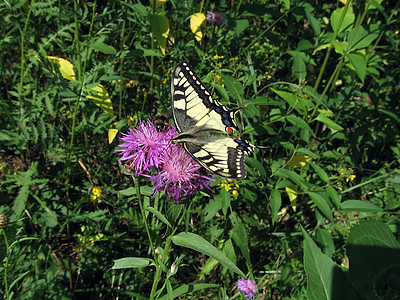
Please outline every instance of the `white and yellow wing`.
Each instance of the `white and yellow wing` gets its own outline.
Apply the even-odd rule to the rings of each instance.
[[[235,119],[236,110],[232,110],[228,108],[212,98],[210,93],[200,80],[190,65],[185,62],[180,62],[173,72],[171,84],[171,100],[173,116],[179,135],[170,140],[174,143],[182,145],[187,152],[200,164],[209,171],[217,175],[233,179],[243,179],[246,177],[245,160],[245,155],[250,155],[256,146],[253,145],[246,141],[230,137],[227,133],[231,133],[234,129],[238,129]]]

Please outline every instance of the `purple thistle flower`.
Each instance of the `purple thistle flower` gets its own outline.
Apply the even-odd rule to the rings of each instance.
[[[144,172],[148,171],[153,167],[159,168],[163,162],[163,157],[167,148],[171,146],[170,140],[172,136],[176,136],[177,132],[175,128],[169,128],[166,130],[159,131],[153,122],[149,120],[143,122],[141,120],[136,128],[137,129],[129,129],[128,133],[124,134],[120,139],[123,143],[118,146],[123,148],[115,150],[122,156],[118,161],[128,161],[125,168],[133,168],[136,174],[141,174]]]
[[[219,12],[207,11],[207,18],[208,22],[212,25],[216,25],[219,26],[225,23],[225,19],[223,17],[221,12]]]
[[[254,298],[257,292],[257,286],[255,282],[251,279],[246,279],[242,277],[236,284],[239,290],[243,292],[244,292],[246,298],[252,299]]]
[[[155,193],[164,190],[165,194],[172,197],[175,203],[179,203],[179,199],[184,196],[191,195],[199,189],[209,188],[209,181],[216,179],[205,175],[200,172],[201,166],[181,147],[172,144],[166,155],[167,157],[165,160],[160,172],[149,179],[156,182],[154,187]]]
[[[156,193],[160,191],[164,191],[166,195],[171,196],[175,203],[179,203],[179,199],[184,196],[191,195],[196,191],[206,188],[210,189],[209,181],[215,179],[202,173],[200,164],[198,163],[181,147],[171,143],[170,139],[178,134],[175,128],[167,126],[160,130],[151,120],[140,121],[135,129],[131,129],[119,139],[124,142],[118,146],[124,149],[115,150],[122,156],[118,161],[127,161],[124,168],[130,168],[134,169],[136,174],[144,176],[155,182],[153,189]],[[155,173],[150,173],[150,169],[154,167],[160,170]]]

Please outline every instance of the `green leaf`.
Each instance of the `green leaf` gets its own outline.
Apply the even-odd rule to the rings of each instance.
[[[218,261],[213,258],[209,257],[205,263],[202,266],[200,274],[198,274],[198,279],[200,280],[204,280],[207,275],[211,273],[218,267],[219,263]]]
[[[332,14],[330,20],[333,31],[336,31],[338,28],[337,34],[341,33],[341,32],[346,30],[348,31],[352,26],[354,22],[355,18],[355,16],[351,7],[343,7],[339,9],[336,9]],[[343,14],[344,15],[342,24],[339,24],[342,17]]]
[[[307,155],[313,158],[318,158],[318,155],[314,152],[308,149],[301,147],[297,149],[297,153],[300,154]]]
[[[310,160],[310,164],[321,179],[325,182],[329,182],[329,177],[328,175],[323,168],[311,161]]]
[[[304,236],[304,266],[307,276],[307,295],[309,300],[338,299],[357,299],[350,297],[354,295],[351,286],[347,282],[342,270],[325,254],[324,255],[311,238],[303,228],[301,228]]]
[[[278,218],[278,214],[280,210],[282,201],[281,200],[281,195],[279,191],[280,190],[272,189],[271,192],[269,199],[270,206],[271,208],[272,222],[274,223],[276,222]]]
[[[304,178],[295,172],[290,170],[280,168],[275,174],[277,177],[286,178],[290,179],[291,181],[299,186],[304,190],[306,190],[308,189],[310,185],[306,182]]]
[[[390,291],[395,294],[399,295],[400,291],[400,245],[392,233],[387,225],[377,220],[367,220],[361,222],[351,230],[348,237],[346,249],[350,267],[350,278],[355,287],[365,299],[378,299],[377,295],[384,291]]]
[[[355,71],[363,83],[367,72],[367,64],[364,56],[358,53],[349,53],[347,56],[351,65]]]
[[[340,204],[342,196],[339,194],[337,192],[334,188],[330,186],[331,187],[327,187],[326,190],[332,202],[336,208],[338,208]]]
[[[135,45],[135,49],[129,52],[131,56],[154,56],[163,57],[163,55],[158,51],[153,50],[151,49],[147,49],[143,48],[140,44],[140,42],[135,42],[134,45]],[[154,74],[150,74],[149,72],[149,77],[154,76]]]
[[[90,220],[96,222],[100,222],[105,220],[107,212],[107,210],[96,210],[98,211],[89,212],[82,214],[73,215],[71,218],[71,222],[75,222],[77,223]]]
[[[290,0],[279,0],[279,2],[283,4],[286,10],[289,10],[290,8]]]
[[[251,99],[250,104],[255,105],[268,105],[271,100],[271,99],[267,98],[269,97],[263,96],[258,96],[253,99]]]
[[[171,299],[168,297],[178,298],[183,295],[187,293],[192,293],[198,291],[199,291],[210,288],[220,288],[220,285],[215,284],[201,283],[199,284],[191,284],[181,285],[177,288],[173,290],[173,294],[171,295],[165,295],[157,299],[162,300],[166,300]]]
[[[319,114],[314,120],[316,120],[323,123],[324,124],[329,128],[332,130],[339,131],[343,130],[343,127],[342,127],[332,120],[323,114]]]
[[[335,249],[334,245],[334,241],[332,236],[330,232],[327,230],[321,228],[317,228],[316,233],[316,239],[319,244],[321,247],[323,252],[330,257],[332,257],[333,254]]]
[[[332,224],[333,222],[333,217],[331,209],[328,204],[328,203],[321,194],[313,192],[310,192],[309,196],[312,199],[315,204],[325,217],[329,219]]]
[[[25,208],[28,197],[30,193],[30,186],[36,183],[33,179],[37,174],[37,169],[39,164],[37,161],[32,163],[29,169],[25,172],[19,173],[19,178],[18,182],[21,186],[17,196],[14,201],[12,209],[13,213],[10,219],[11,221],[18,219],[21,215]]]
[[[304,52],[296,51],[288,51],[288,55],[289,53],[293,58],[293,65],[292,69],[295,75],[298,80],[301,80],[305,78],[307,73],[306,70],[306,56]]]
[[[148,17],[152,30],[152,32],[156,38],[157,41],[161,49],[161,51],[165,56],[165,52],[166,42],[170,31],[169,22],[169,21],[167,17],[163,15],[157,15],[149,14]]]
[[[311,128],[310,127],[307,122],[306,122],[301,118],[293,114],[291,114],[286,116],[285,115],[285,120],[286,119],[293,125],[299,128],[304,129],[308,131],[312,132]]]
[[[231,76],[227,75],[223,73],[220,73],[221,76],[224,81],[226,87],[229,95],[232,96],[230,97],[236,100],[236,101],[242,99],[243,92],[243,88],[241,84]]]
[[[156,216],[164,223],[169,227],[172,228],[171,224],[169,222],[165,216],[160,212],[154,208],[149,206],[148,205],[145,209],[150,212]]]
[[[134,4],[122,2],[121,4],[129,6],[132,10],[136,11],[137,13],[143,17],[146,17],[148,14],[148,8],[145,6],[139,3],[140,4]]]
[[[318,20],[313,16],[310,8],[306,8],[308,9],[305,9],[306,15],[309,22],[316,36],[319,36],[321,32],[321,29]]]
[[[112,46],[105,44],[104,41],[106,37],[104,36],[102,36],[94,42],[95,43],[90,44],[90,48],[96,51],[98,51],[104,54],[109,55],[113,55],[117,54],[117,53],[116,49]]]
[[[230,230],[229,234],[241,251],[248,264],[251,264],[249,247],[248,244],[248,237],[246,229],[243,223],[240,218],[237,217],[233,212],[230,216],[231,222],[233,224],[233,228]]]
[[[112,268],[113,269],[137,268],[146,267],[152,265],[154,265],[154,261],[150,259],[146,258],[138,257],[125,257],[127,258],[123,258],[115,260],[114,259],[114,264]]]
[[[173,204],[175,205],[170,205],[168,206],[166,214],[167,214],[167,218],[170,222],[175,223],[181,215],[184,208],[184,205],[182,204]]]
[[[333,43],[334,48],[336,53],[343,55],[345,55],[347,53],[348,47],[348,42],[344,41],[343,41],[334,40]]]
[[[223,99],[227,102],[229,102],[229,97],[228,93],[224,87],[222,85],[215,83],[214,86],[215,89],[217,90],[221,97]]]
[[[206,255],[212,257],[218,261],[223,265],[241,276],[245,277],[245,274],[230,260],[220,251],[202,237],[197,235],[193,233],[186,232],[182,232],[172,238],[173,243],[176,245],[192,249]]]
[[[314,49],[314,47],[313,43],[308,40],[304,39],[303,39],[299,41],[295,50],[300,51],[308,51],[306,50]]]
[[[136,195],[136,189],[132,187],[122,190],[121,189],[118,193],[121,195],[125,196],[129,196]]]
[[[349,200],[342,202],[340,205],[340,209],[345,211],[349,211],[368,212],[379,212],[384,211],[383,209],[379,207],[374,205],[371,203],[359,200]]]
[[[41,213],[40,215],[40,219],[41,219],[44,221],[45,225],[52,228],[58,225],[57,213],[53,211],[47,206],[46,201],[44,201],[37,195],[32,193],[33,199],[34,197],[45,211],[45,213]]]
[[[148,186],[141,186],[140,189],[140,194],[146,196],[150,196],[154,195],[154,191],[152,187]]]
[[[297,98],[295,94],[288,92],[271,89],[273,91],[277,94],[284,100],[292,107],[296,109],[296,110],[303,115],[305,112],[303,108],[304,107],[298,107],[296,108],[297,100]]]
[[[203,211],[204,216],[205,216],[203,221],[206,222],[207,222],[214,218],[217,213],[222,207],[222,202],[221,197],[222,189],[220,193],[220,194],[217,195],[206,204]]]
[[[249,27],[249,21],[246,19],[238,19],[237,21],[236,19],[234,25],[233,30],[238,36]]]
[[[388,116],[394,120],[395,121],[399,123],[400,123],[400,119],[398,115],[395,113],[388,110],[382,109],[383,108],[379,108],[376,110]]]
[[[222,188],[219,194],[221,203],[221,207],[222,209],[223,215],[227,215],[227,212],[228,210],[231,206],[231,196],[229,192],[224,188]]]
[[[114,118],[114,112],[112,104],[112,102],[108,93],[104,86],[100,84],[95,85],[97,86],[92,87],[85,91],[91,92],[95,92],[97,94],[93,95],[86,95],[86,98],[93,99],[93,102],[98,106],[106,113],[108,114],[110,118]]]
[[[267,172],[264,166],[259,160],[252,157],[246,157],[246,162],[247,162],[250,167],[251,165],[251,170],[252,172],[255,168],[258,171],[261,176],[265,177],[267,174]]]
[[[371,45],[374,40],[379,36],[379,25],[377,24],[370,24],[372,25],[360,26],[352,29],[351,31],[348,35],[349,47],[349,51],[354,50],[366,48]]]

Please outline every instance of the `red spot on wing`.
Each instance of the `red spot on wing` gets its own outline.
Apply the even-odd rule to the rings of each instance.
[[[235,132],[234,131],[234,128],[232,127],[226,127],[226,132],[231,133]]]

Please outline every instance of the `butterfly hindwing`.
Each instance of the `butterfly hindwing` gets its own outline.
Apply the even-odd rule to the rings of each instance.
[[[246,141],[242,140],[233,139],[228,136],[206,135],[201,135],[197,136],[190,133],[183,133],[172,139],[173,143],[182,144],[185,150],[197,161],[208,170],[217,175],[233,179],[243,179],[246,177],[245,160],[245,155],[249,155],[252,153],[255,146]]]

